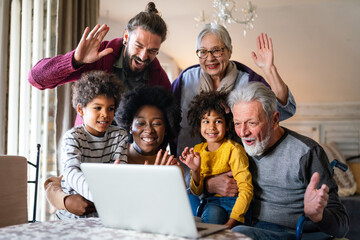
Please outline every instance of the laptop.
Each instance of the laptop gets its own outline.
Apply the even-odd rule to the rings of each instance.
[[[191,209],[189,200],[185,189],[185,185],[180,167],[174,166],[164,166],[144,165],[91,163],[82,163],[81,167],[92,194],[95,206],[103,225],[107,227],[170,235],[191,238],[197,238],[217,232],[227,228],[225,225],[210,224],[195,222]]]

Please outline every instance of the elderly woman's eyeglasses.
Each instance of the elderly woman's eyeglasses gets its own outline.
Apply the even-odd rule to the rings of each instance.
[[[221,57],[223,53],[225,48],[215,48],[209,51],[205,49],[198,49],[196,52],[197,56],[201,59],[203,59],[207,58],[209,52],[212,56],[216,58],[217,58]]]

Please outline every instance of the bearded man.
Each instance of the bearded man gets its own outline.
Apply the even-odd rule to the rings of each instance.
[[[346,235],[349,228],[349,219],[345,209],[338,198],[336,182],[333,178],[327,156],[321,146],[313,140],[283,127],[279,125],[279,113],[276,109],[276,97],[273,91],[261,83],[251,82],[232,92],[228,98],[228,102],[233,114],[235,130],[240,138],[249,157],[249,164],[254,186],[254,201],[252,209],[252,226],[237,226],[232,230],[240,232],[254,239],[295,239],[296,223],[303,214],[310,219],[304,226],[304,232],[319,232],[314,239],[320,239],[319,234],[326,238],[332,236],[341,238]]]
[[[115,73],[128,91],[142,84],[155,85],[159,85],[170,91],[171,85],[166,73],[160,64],[156,57],[162,43],[166,39],[167,27],[164,21],[159,14],[153,2],[149,2],[145,10],[141,12],[131,19],[127,24],[123,38],[116,38],[110,41],[102,41],[110,28],[105,24],[101,26],[97,25],[91,30],[87,27],[76,49],[66,54],[40,60],[29,72],[28,79],[31,85],[41,90],[49,88],[54,88],[60,85],[80,79],[81,74],[93,70],[103,70],[111,73]],[[78,114],[74,125],[79,125],[83,123],[82,119]]]

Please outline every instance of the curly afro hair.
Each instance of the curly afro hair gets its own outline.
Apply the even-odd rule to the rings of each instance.
[[[110,74],[103,71],[90,71],[82,74],[81,78],[72,85],[72,103],[74,108],[77,109],[77,105],[79,104],[84,107],[95,98],[100,95],[104,95],[108,98],[114,98],[116,108],[119,105],[120,99],[123,92],[124,88],[119,79],[114,74]]]
[[[227,132],[225,136],[227,138],[233,138],[235,133],[234,134],[233,125],[232,114],[227,104],[227,99],[228,93],[216,91],[214,92],[202,92],[194,97],[189,106],[188,116],[187,116],[189,124],[192,128],[190,133],[193,136],[199,135],[201,137],[202,141],[206,141],[201,134],[201,121],[204,115],[205,114],[209,114],[213,110],[225,118]]]
[[[119,126],[124,128],[127,130],[129,137],[129,142],[132,143],[133,139],[130,133],[130,129],[135,115],[141,107],[147,105],[154,106],[162,111],[165,119],[166,134],[164,138],[163,146],[175,139],[178,135],[180,130],[181,112],[178,102],[169,91],[160,86],[142,85],[132,90],[127,92],[123,95],[119,106],[116,111],[114,119]]]

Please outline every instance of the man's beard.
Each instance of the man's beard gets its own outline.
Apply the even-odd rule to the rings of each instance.
[[[247,154],[250,156],[256,156],[262,154],[267,148],[270,141],[271,133],[271,129],[269,128],[267,132],[267,135],[263,141],[259,142],[257,139],[253,138],[242,138],[243,145]],[[254,140],[255,142],[255,144],[251,145],[247,145],[245,142],[245,140]]]
[[[150,60],[148,59],[144,61],[143,61],[138,57],[135,55],[130,56],[128,52],[128,48],[125,49],[124,64],[124,69],[125,69],[128,76],[135,77],[139,75],[145,71],[149,66],[150,62]],[[130,66],[131,62],[131,59],[134,59],[134,61],[143,62],[145,63],[145,67],[141,70],[136,69],[136,67],[134,71],[133,71]]]

